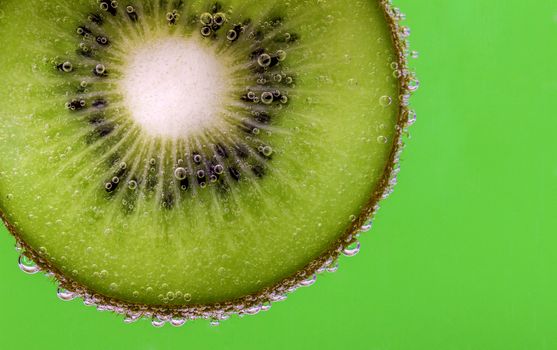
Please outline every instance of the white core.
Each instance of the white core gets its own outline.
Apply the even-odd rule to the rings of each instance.
[[[202,130],[218,121],[229,84],[227,72],[222,62],[217,59],[216,52],[194,41],[181,38],[170,38],[146,43],[130,53],[129,63],[125,68],[121,83],[125,104],[129,109],[134,120],[150,135],[172,138],[182,138]]]

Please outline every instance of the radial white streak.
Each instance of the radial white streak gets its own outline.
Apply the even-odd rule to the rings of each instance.
[[[191,39],[179,38],[170,38],[149,41],[130,53],[130,63],[126,66],[120,84],[126,104],[134,120],[150,135],[176,139],[187,137],[219,123],[226,98],[229,94],[228,87],[232,85],[229,80],[229,72],[225,64],[217,58],[216,52]]]

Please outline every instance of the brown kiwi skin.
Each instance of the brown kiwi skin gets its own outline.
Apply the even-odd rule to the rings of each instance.
[[[238,313],[263,304],[275,301],[273,296],[286,294],[302,285],[302,282],[311,278],[330,262],[335,261],[344,250],[357,241],[357,236],[361,231],[362,226],[375,215],[379,203],[392,189],[391,179],[396,177],[400,154],[404,146],[402,139],[408,126],[408,108],[399,98],[398,117],[393,146],[386,166],[377,188],[365,207],[347,230],[333,243],[329,249],[298,272],[284,279],[279,283],[255,293],[236,299],[214,304],[196,304],[180,306],[156,305],[139,304],[113,298],[96,292],[82,285],[65,275],[34,249],[25,242],[14,225],[10,223],[5,213],[0,210],[0,218],[21,249],[21,254],[30,259],[45,273],[56,281],[60,287],[84,299],[92,300],[94,305],[101,309],[109,310],[129,317],[135,315],[134,320],[144,317],[169,321],[173,318],[187,320],[202,318],[213,318],[217,319],[221,316]],[[408,64],[406,55],[408,44],[400,32],[399,19],[389,0],[370,0],[378,2],[378,6],[382,7],[390,30],[399,69],[403,71],[408,71]],[[409,95],[414,91],[408,87],[414,78],[411,74],[407,75],[403,74],[399,79],[399,96]]]

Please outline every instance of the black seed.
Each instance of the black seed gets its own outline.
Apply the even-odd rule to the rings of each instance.
[[[89,58],[91,58],[93,55],[93,53],[91,49],[87,48],[88,49],[81,48],[76,51],[79,55]]]
[[[218,3],[220,2],[216,2],[212,5],[211,10],[214,13],[216,13],[222,10],[222,4]]]
[[[75,111],[81,110],[85,108],[86,106],[86,104],[84,100],[73,99],[72,101],[68,103],[68,106],[70,110]]]
[[[282,24],[283,20],[283,18],[279,16],[275,17],[274,17],[270,19],[271,24],[274,26],[278,26]]]
[[[206,184],[207,182],[206,176],[202,176],[204,177],[197,177],[197,181],[198,185],[203,186],[203,184]]]
[[[89,21],[98,25],[102,25],[103,23],[103,17],[99,14],[90,14],[88,17]]]
[[[251,135],[256,127],[250,123],[251,122],[247,120],[243,120],[239,126],[240,129],[245,132]]]
[[[184,4],[184,1],[182,0],[176,0],[178,1],[174,1],[174,8],[178,9],[178,10],[182,8]]]
[[[271,58],[271,62],[269,66],[269,67],[273,67],[280,63],[279,59],[277,57],[273,56]]]
[[[258,112],[260,113],[256,113],[255,118],[256,121],[263,124],[269,124],[269,123],[271,119],[270,115],[264,112]]]
[[[180,186],[181,190],[185,191],[188,190],[190,185],[189,184],[189,180],[190,179],[186,178],[182,180],[180,180]]]
[[[255,176],[259,178],[260,178],[264,177],[265,173],[264,167],[260,165],[256,165],[252,167],[252,171]]]
[[[244,159],[248,158],[249,154],[249,150],[245,145],[241,144],[234,146],[236,153],[239,158]]]
[[[84,36],[92,33],[91,30],[84,26],[79,26],[76,31],[79,35]]]
[[[216,144],[215,146],[215,150],[217,154],[221,157],[225,159],[228,158],[228,153],[226,148],[221,144]]]
[[[92,106],[98,109],[100,109],[105,108],[108,104],[108,102],[106,100],[102,99],[98,99],[94,101],[93,100]]]
[[[137,22],[138,20],[138,16],[136,12],[134,11],[135,12],[128,13],[128,16],[132,22]]]
[[[265,53],[265,49],[261,48],[259,48],[255,50],[250,54],[250,59],[256,59],[261,55],[264,53]]]
[[[109,13],[114,16],[117,14],[117,7],[113,7],[112,5],[112,1],[100,1],[100,4],[101,8]]]
[[[232,166],[233,167],[229,167],[229,173],[232,178],[237,181],[239,181],[241,176],[240,172],[239,171],[236,167]]]
[[[96,127],[95,132],[99,137],[105,137],[112,133],[114,131],[115,127],[112,123],[103,123],[105,124],[100,124],[100,125]]]
[[[146,185],[146,189],[149,190],[153,190],[156,186],[158,181],[157,180],[157,176],[153,175],[148,175],[147,178]]]
[[[265,35],[262,31],[259,30],[254,33],[254,39],[257,41],[262,41],[264,39]]]
[[[172,209],[172,208],[174,205],[174,196],[171,192],[167,192],[163,194],[162,200],[162,204],[163,208],[168,209]]]
[[[104,115],[100,114],[93,114],[89,116],[88,120],[90,124],[94,125],[98,125],[104,122],[105,120],[105,119]]]

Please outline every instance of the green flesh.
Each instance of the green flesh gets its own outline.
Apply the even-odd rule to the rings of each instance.
[[[114,143],[102,142],[93,147],[84,136],[92,130],[90,125],[64,106],[74,95],[76,80],[55,69],[53,62],[60,63],[67,57],[74,57],[79,38],[75,30],[99,4],[92,0],[64,2],[37,0],[3,0],[0,5],[3,16],[0,20],[0,119],[0,207],[20,238],[68,278],[107,297],[134,303],[181,305],[227,301],[260,291],[281,281],[323,254],[352,224],[369,203],[390,160],[398,117],[399,82],[394,76],[391,64],[396,57],[390,31],[382,8],[377,1],[341,1],[295,0],[278,7],[276,1],[222,0],[223,12],[229,10],[233,22],[249,18],[255,23],[267,20],[270,8],[284,16],[284,25],[299,35],[300,40],[284,49],[288,55],[283,66],[295,76],[295,87],[289,88],[289,101],[272,122],[275,132],[263,136],[274,152],[263,178],[232,183],[228,194],[220,197],[212,187],[197,191],[195,196],[183,194],[171,210],[162,208],[157,185],[137,202],[133,211],[123,210],[122,200],[130,196],[124,188],[109,197],[102,187],[113,171],[103,157],[114,147]],[[139,163],[133,169],[144,171],[143,161],[157,155],[156,175],[171,180],[167,165],[172,166],[173,145],[142,135],[129,139],[140,143],[136,149],[129,140],[125,147]],[[193,1],[181,11],[184,18],[207,11],[210,1]],[[188,37],[201,38],[198,26],[171,29]],[[162,37],[169,30],[164,18],[165,11],[160,11]],[[232,54],[234,59],[245,59],[241,53],[222,50],[221,55]],[[90,86],[92,91],[107,89],[105,81]],[[389,107],[379,103],[383,95],[393,98]],[[155,28],[159,24],[154,16],[142,13]],[[206,43],[219,46],[220,39]],[[105,34],[116,36],[111,27]],[[125,4],[121,3],[119,17]]]

